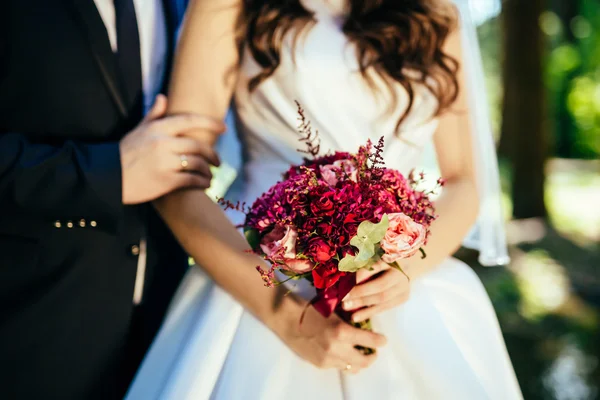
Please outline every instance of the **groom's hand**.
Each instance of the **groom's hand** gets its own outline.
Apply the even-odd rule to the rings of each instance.
[[[357,281],[358,283],[344,299],[343,304],[343,308],[348,311],[355,311],[352,316],[353,322],[362,322],[382,312],[398,306],[408,300],[410,291],[409,278],[405,274],[381,261],[374,265],[372,270],[361,269],[357,273]]]
[[[219,166],[220,160],[209,142],[182,136],[188,132],[199,131],[210,132],[217,136],[225,131],[225,126],[222,122],[198,115],[181,115],[164,117],[167,107],[167,98],[159,94],[152,109],[141,123],[121,140],[120,145],[122,172],[122,191],[124,204],[137,204],[151,201],[180,188],[193,187],[204,189],[209,188],[211,179],[210,165]]]

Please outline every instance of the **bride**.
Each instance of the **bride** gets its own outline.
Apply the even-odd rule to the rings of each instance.
[[[375,333],[358,330],[333,316],[326,319],[310,307],[301,325],[300,317],[313,292],[299,283],[286,297],[287,288],[265,289],[255,269],[262,261],[247,252],[246,242],[227,216],[202,191],[179,191],[155,204],[174,233],[200,266],[191,269],[174,300],[169,314],[128,393],[128,399],[292,400],[297,399],[522,399],[489,297],[471,268],[451,256],[475,222],[478,214],[478,194],[469,107],[464,88],[468,84],[462,69],[461,39],[454,8],[445,0],[191,0],[180,41],[169,96],[170,113],[197,113],[224,119],[233,95],[245,154],[244,187],[238,199],[250,203],[277,181],[291,163],[300,163],[295,100],[299,102],[320,133],[322,150],[354,151],[368,139],[386,138],[386,165],[406,173],[418,165],[425,145],[433,140],[440,170],[447,183],[435,206],[439,216],[426,249],[429,257],[408,259],[402,265],[411,277],[410,281],[394,269],[377,268],[374,278],[356,286],[343,303],[357,321],[372,317]],[[375,355],[367,356],[354,349],[356,345],[379,348]]]

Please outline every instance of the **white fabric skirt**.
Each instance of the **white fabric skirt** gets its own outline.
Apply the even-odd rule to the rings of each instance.
[[[298,357],[275,335],[211,281],[199,267],[190,270],[173,302],[172,307],[163,326],[145,359],[127,395],[127,400],[173,399],[208,400],[312,400],[413,399],[476,400],[491,399],[504,400],[523,399],[489,298],[477,276],[467,265],[455,259],[449,259],[429,274],[413,282],[409,302],[373,319],[374,329],[387,337],[389,343],[378,351],[378,359],[371,367],[356,375],[318,369]]]

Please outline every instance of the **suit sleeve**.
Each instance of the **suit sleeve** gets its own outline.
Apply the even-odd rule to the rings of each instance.
[[[98,144],[86,144],[73,141],[66,141],[59,145],[33,143],[24,135],[16,133],[0,133],[0,204],[10,204],[20,213],[31,215],[51,221],[68,219],[87,218],[98,220],[98,228],[115,228],[124,210],[122,202],[122,181],[120,155],[118,141]]]

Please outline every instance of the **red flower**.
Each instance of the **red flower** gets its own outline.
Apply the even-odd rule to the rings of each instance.
[[[335,195],[335,191],[330,190],[327,188],[320,187],[321,190],[315,191],[313,200],[310,206],[312,211],[315,215],[322,216],[330,216],[334,214],[334,210],[335,204],[333,198]],[[327,190],[325,191],[321,189]]]
[[[357,214],[351,213],[350,213],[346,215],[343,221],[344,224],[355,223],[357,222],[356,215]]]
[[[350,236],[346,235],[348,234],[341,233],[337,238],[336,243],[338,244],[336,245],[343,246],[348,245],[350,241]],[[354,236],[356,235],[351,235]]]
[[[309,244],[308,253],[313,259],[315,261],[322,264],[327,262],[335,255],[335,251],[326,241],[321,238],[316,238],[311,240]]]
[[[333,230],[333,225],[330,223],[319,223],[317,226],[317,233],[322,236],[329,236],[332,234]]]
[[[314,218],[309,218],[305,220],[303,225],[302,228],[307,231],[311,232],[314,231],[317,226],[318,222],[318,219]]]
[[[318,289],[327,289],[331,287],[337,283],[341,277],[346,273],[338,271],[336,263],[330,263],[327,265],[323,265],[313,269],[312,274],[314,286]]]

